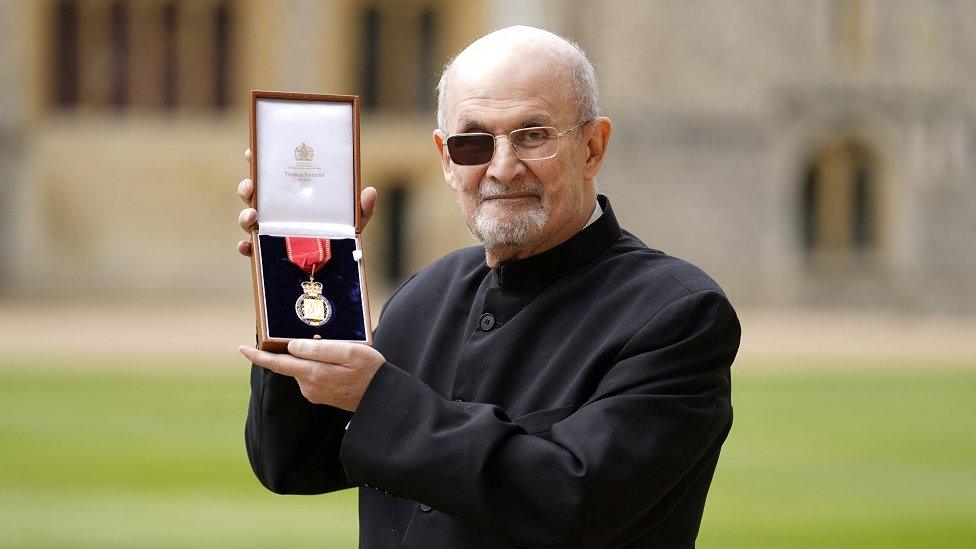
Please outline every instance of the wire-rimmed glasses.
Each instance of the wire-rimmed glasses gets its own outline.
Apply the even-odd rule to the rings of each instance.
[[[517,129],[507,134],[495,135],[482,132],[456,134],[448,136],[446,141],[449,154],[454,164],[467,166],[486,164],[492,160],[495,149],[495,141],[502,137],[507,137],[516,157],[524,161],[533,161],[553,158],[558,153],[560,137],[590,122],[586,121],[559,132],[555,127],[543,126]]]

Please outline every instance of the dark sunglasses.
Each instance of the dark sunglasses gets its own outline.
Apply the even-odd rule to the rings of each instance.
[[[454,134],[448,137],[446,141],[449,154],[453,162],[458,165],[481,165],[491,161],[494,155],[496,139],[507,137],[516,157],[524,161],[546,160],[558,154],[560,137],[588,123],[587,121],[560,132],[550,126],[521,128],[507,134],[495,135],[483,132]]]

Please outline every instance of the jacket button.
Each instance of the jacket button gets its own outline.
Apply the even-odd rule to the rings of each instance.
[[[481,316],[479,324],[480,328],[484,331],[489,331],[494,327],[495,323],[495,317],[490,313],[485,313]]]
[[[424,512],[426,513],[431,511],[432,507],[426,504],[420,502],[419,507],[420,511]]]

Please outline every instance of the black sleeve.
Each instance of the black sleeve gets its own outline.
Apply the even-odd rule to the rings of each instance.
[[[334,407],[312,403],[303,397],[295,379],[252,365],[251,374],[251,393],[245,429],[245,439],[248,457],[253,471],[262,484],[273,492],[281,494],[319,494],[351,487],[339,462],[339,451],[351,413]]]
[[[701,461],[714,458],[731,422],[730,367],[738,348],[740,329],[734,310],[721,292],[703,291],[680,298],[662,309],[624,346],[591,398],[571,415],[554,424],[545,437],[530,433],[493,405],[447,401],[424,383],[389,363],[383,365],[369,386],[341,447],[341,458],[350,482],[368,484],[406,498],[416,500],[483,528],[509,543],[521,546],[590,546],[612,539],[636,518],[656,509]]]
[[[290,377],[278,374],[253,364],[250,376],[251,392],[245,428],[245,441],[248,458],[253,471],[261,483],[272,492],[283,494],[320,494],[352,487],[347,480],[339,458],[339,451],[351,413],[334,407],[310,403],[301,393],[297,381]],[[411,275],[392,295],[390,302],[408,282],[417,275]],[[384,312],[389,300],[383,307]]]

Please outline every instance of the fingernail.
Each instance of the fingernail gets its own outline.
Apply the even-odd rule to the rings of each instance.
[[[308,341],[299,339],[294,339],[289,342],[288,347],[288,352],[294,355],[306,352],[312,351],[312,347],[309,347],[310,343]]]

